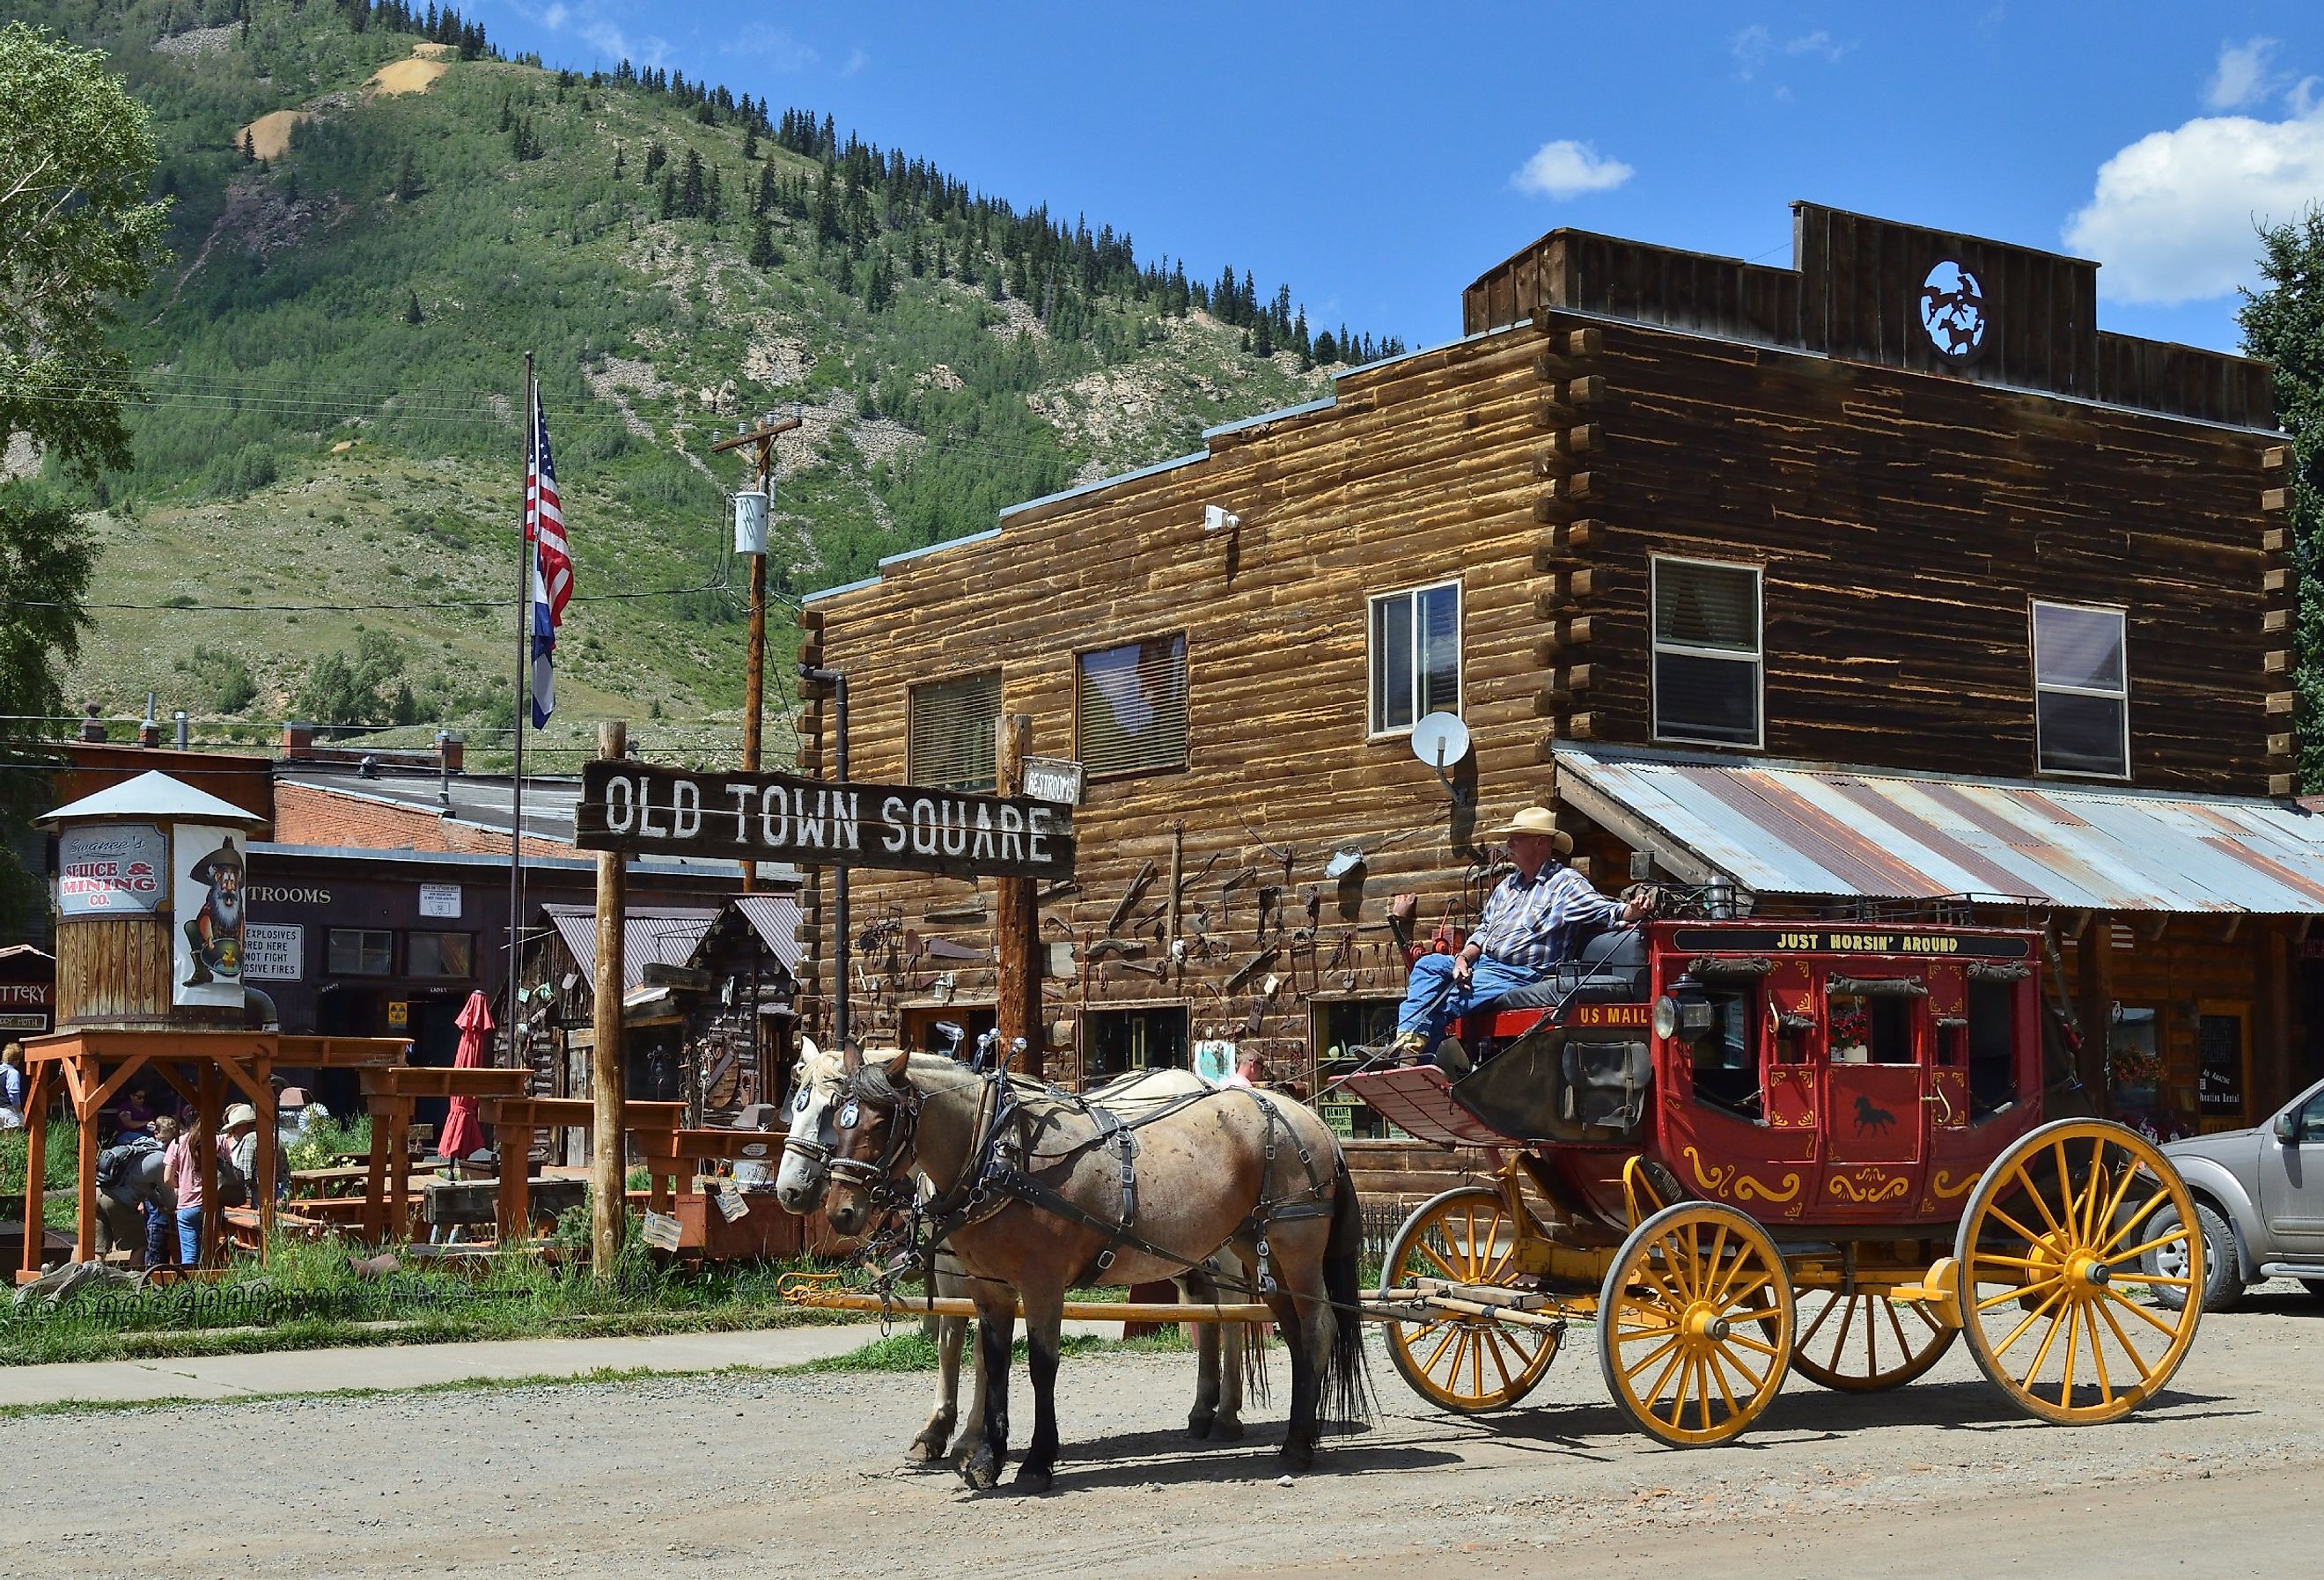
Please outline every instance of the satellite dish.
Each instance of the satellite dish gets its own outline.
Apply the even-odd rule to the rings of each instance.
[[[1471,733],[1460,716],[1448,711],[1437,711],[1423,716],[1414,725],[1410,738],[1411,749],[1419,760],[1441,772],[1465,758],[1471,748]]]

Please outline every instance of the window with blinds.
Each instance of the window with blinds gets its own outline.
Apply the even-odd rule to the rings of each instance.
[[[1001,710],[1001,674],[995,670],[912,687],[908,695],[908,779],[916,786],[990,793],[996,786],[996,725]]]
[[[1760,574],[1757,567],[1657,557],[1652,560],[1653,651],[1653,732],[1657,739],[1758,747],[1762,743],[1762,651]]]
[[[1179,633],[1083,653],[1077,661],[1076,738],[1078,757],[1091,778],[1184,768],[1186,764],[1187,687],[1185,636]]]
[[[2126,613],[2119,609],[2074,606],[2035,601],[2032,608],[2037,762],[2040,772],[2119,779],[2129,778]]]

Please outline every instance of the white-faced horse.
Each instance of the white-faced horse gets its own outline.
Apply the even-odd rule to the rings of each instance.
[[[973,1488],[994,1486],[1006,1458],[1008,1364],[1018,1305],[1025,1313],[1037,1422],[1016,1483],[1036,1492],[1050,1485],[1059,1445],[1054,1399],[1065,1291],[1076,1283],[1118,1287],[1184,1275],[1227,1246],[1243,1269],[1233,1288],[1273,1308],[1294,1370],[1291,1417],[1281,1455],[1296,1469],[1311,1465],[1325,1402],[1343,1418],[1366,1409],[1359,1300],[1360,1205],[1334,1137],[1305,1106],[1247,1088],[1208,1091],[1130,1123],[1062,1093],[1024,1092],[1005,1077],[981,1076],[944,1058],[900,1053],[870,1065],[848,1049],[846,1094],[833,1120],[825,1213],[840,1234],[863,1233],[881,1199],[915,1171],[933,1190],[922,1211],[969,1274],[986,1377],[981,1437],[961,1470]]]
[[[823,1198],[832,1147],[831,1119],[845,1082],[841,1055],[803,1038],[795,1065],[786,1139],[775,1185],[777,1198],[787,1209],[802,1215],[814,1211]],[[1188,1418],[1188,1430],[1195,1437],[1238,1441],[1244,1434],[1240,1413],[1246,1377],[1266,1396],[1261,1334],[1237,1324],[1197,1324],[1197,1395]],[[959,1459],[970,1450],[985,1412],[987,1376],[982,1346],[974,1353],[973,1393],[964,1424],[958,1409],[960,1363],[968,1318],[958,1317],[934,1317],[938,1355],[938,1391],[928,1419],[908,1450],[918,1460]],[[1128,1076],[1087,1094],[1088,1102],[1126,1117],[1211,1089],[1201,1078],[1187,1071],[1160,1070]],[[933,1293],[941,1298],[970,1298],[973,1282],[947,1248],[937,1247],[931,1260]],[[1232,1277],[1224,1258],[1174,1280],[1184,1299],[1194,1304],[1217,1301],[1221,1276]]]

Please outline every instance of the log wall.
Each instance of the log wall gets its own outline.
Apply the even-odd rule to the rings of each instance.
[[[60,1030],[103,1028],[152,1029],[166,1025],[198,1027],[241,1023],[241,1010],[172,1005],[173,938],[170,913],[61,920],[56,929],[57,1025]]]

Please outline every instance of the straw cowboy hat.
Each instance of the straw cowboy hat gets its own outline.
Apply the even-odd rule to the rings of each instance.
[[[1570,855],[1574,847],[1572,836],[1555,827],[1554,816],[1549,809],[1537,806],[1529,806],[1517,811],[1508,824],[1497,831],[1498,836],[1504,839],[1521,835],[1545,836],[1552,839],[1556,855],[1562,858]]]
[[[237,1125],[245,1123],[255,1125],[257,1122],[257,1114],[254,1106],[246,1103],[238,1103],[229,1107],[224,1116],[223,1128],[230,1130]]]

